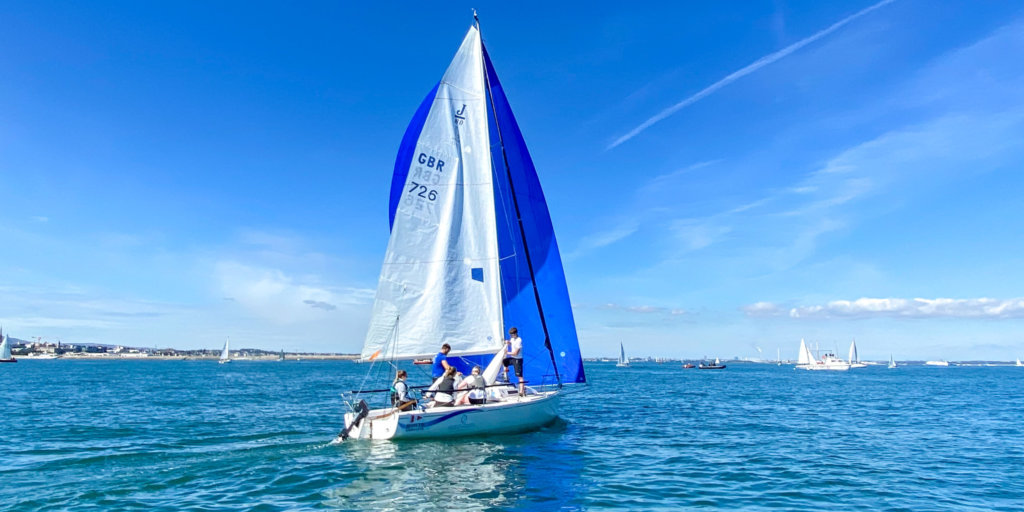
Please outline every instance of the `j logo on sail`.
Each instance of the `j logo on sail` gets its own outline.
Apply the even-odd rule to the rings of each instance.
[[[455,117],[457,125],[462,125],[466,119],[464,114],[466,109],[466,104],[463,104],[461,109],[454,114],[454,119]]]

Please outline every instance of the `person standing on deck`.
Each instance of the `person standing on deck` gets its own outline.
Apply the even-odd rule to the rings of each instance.
[[[508,369],[511,364],[519,381],[519,396],[525,396],[525,384],[523,378],[523,355],[522,340],[518,335],[518,331],[516,327],[511,327],[509,330],[510,339],[505,340],[506,348],[506,354],[503,360],[504,372],[506,382],[509,382],[508,377]]]
[[[443,344],[439,353],[434,358],[432,368],[432,378],[435,380],[444,375],[451,366],[447,361],[447,354],[450,352],[451,348],[448,343]]]

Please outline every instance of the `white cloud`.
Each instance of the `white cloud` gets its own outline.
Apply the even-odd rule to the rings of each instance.
[[[36,329],[69,328],[106,329],[116,328],[122,325],[120,322],[90,318],[48,317],[13,317],[5,319],[9,325],[17,326],[17,328],[23,330]]]
[[[610,245],[631,235],[639,229],[639,223],[634,219],[629,219],[623,223],[612,228],[588,235],[582,239],[578,247],[573,251],[565,255],[566,260],[573,260],[595,249],[598,249]]]
[[[276,269],[252,266],[232,261],[218,263],[216,270],[216,275],[222,295],[232,299],[253,314],[267,321],[278,324],[288,324],[312,321],[332,312],[340,305],[354,305],[366,303],[373,294],[373,290],[358,288],[329,289],[314,282],[303,282]]]
[[[616,311],[621,311],[629,313],[650,314],[665,314],[673,316],[677,316],[686,314],[686,310],[681,308],[673,308],[648,305],[635,305],[631,306],[612,303],[607,303],[598,306],[598,309]]]
[[[939,298],[933,299],[916,298],[912,299],[896,298],[861,298],[853,301],[843,300],[832,301],[825,304],[795,307],[788,312],[791,318],[872,318],[879,317],[902,318],[959,318],[992,319],[1024,318],[1024,298],[1007,299],[1003,300],[988,298],[964,299]]]
[[[774,303],[762,301],[742,307],[741,309],[747,316],[758,317],[778,316],[784,313],[783,309]]]
[[[689,219],[680,220],[674,221],[670,229],[677,239],[681,244],[681,248],[687,250],[698,250],[709,246],[719,241],[733,230],[730,226],[717,225],[712,221],[696,222]]]

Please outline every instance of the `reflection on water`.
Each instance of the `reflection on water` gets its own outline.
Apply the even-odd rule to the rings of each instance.
[[[339,456],[355,463],[356,476],[348,475],[324,493],[323,505],[332,508],[346,508],[392,510],[443,509],[476,510],[529,507],[529,503],[546,503],[557,508],[559,500],[564,504],[572,498],[572,477],[583,464],[578,450],[567,449],[561,436],[569,429],[565,422],[558,422],[546,430],[520,437],[504,436],[487,439],[440,441],[359,441],[328,447],[338,451]],[[551,479],[552,474],[559,474],[557,487]],[[540,492],[524,493],[524,489],[534,489]]]

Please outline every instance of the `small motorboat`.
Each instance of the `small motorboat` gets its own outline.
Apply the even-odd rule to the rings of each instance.
[[[700,363],[697,369],[708,370],[716,370],[725,369],[726,365],[720,363],[720,361],[717,357],[713,363],[709,363],[705,361]]]
[[[695,365],[691,363],[687,363],[682,365],[682,367],[685,369],[691,369],[695,368]]]

